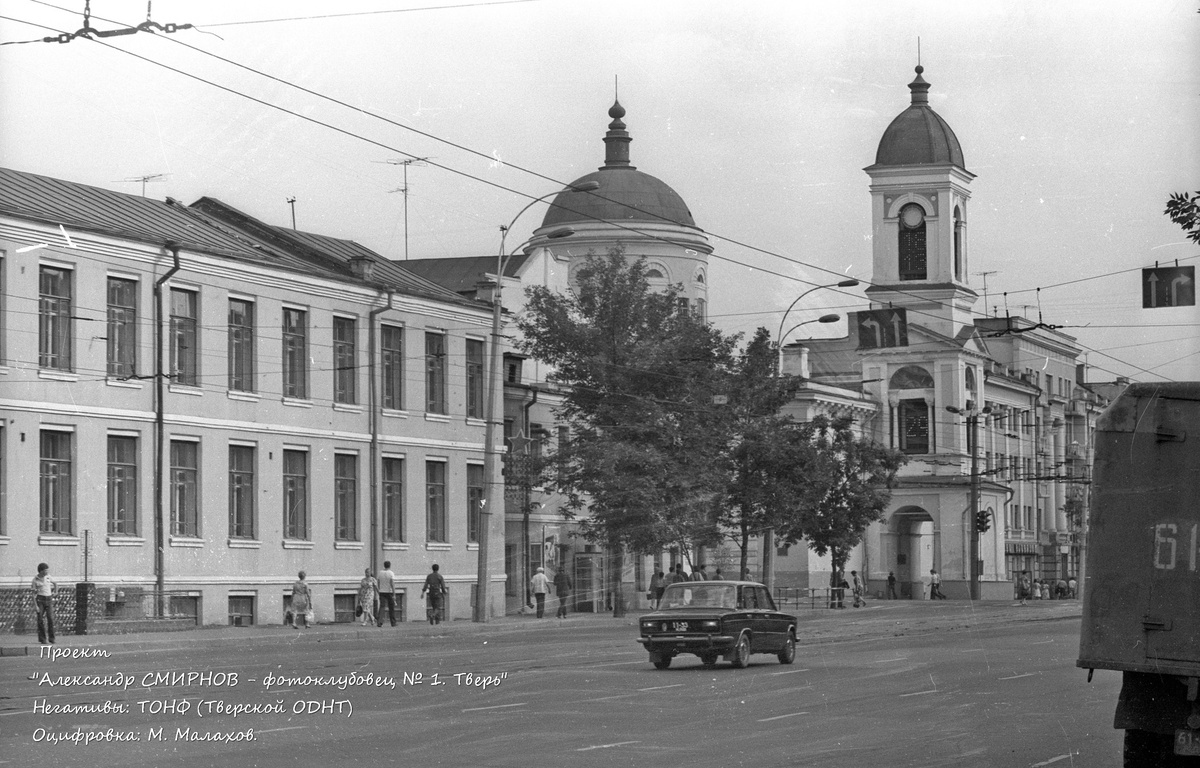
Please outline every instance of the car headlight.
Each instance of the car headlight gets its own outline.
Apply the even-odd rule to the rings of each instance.
[[[720,620],[705,620],[707,621],[702,621],[700,625],[702,630],[711,630],[716,631],[720,629]]]

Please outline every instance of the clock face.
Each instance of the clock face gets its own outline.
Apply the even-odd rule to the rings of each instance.
[[[919,205],[911,204],[904,207],[901,212],[901,218],[904,225],[908,228],[914,228],[920,226],[924,220],[924,211]]]

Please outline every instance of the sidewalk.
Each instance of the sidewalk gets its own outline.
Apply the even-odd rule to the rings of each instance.
[[[243,648],[250,644],[306,643],[372,639],[391,636],[436,637],[466,634],[493,635],[503,633],[525,632],[552,627],[577,627],[583,630],[627,626],[633,638],[639,617],[647,611],[629,611],[624,618],[615,618],[609,613],[576,613],[563,620],[548,618],[540,620],[527,615],[513,615],[495,618],[483,625],[461,619],[434,625],[415,621],[379,628],[356,623],[319,625],[305,631],[275,624],[245,627],[213,626],[178,631],[87,635],[59,634],[56,648],[103,648],[114,653],[153,650],[185,649],[198,645],[227,645]],[[797,614],[798,641],[802,645],[879,637],[899,637],[939,632],[972,630],[1002,624],[1079,618],[1083,607],[1079,600],[1033,601],[1024,606],[1008,601],[953,601],[871,600],[865,608],[784,610]],[[40,654],[35,635],[4,635],[0,637],[0,657]]]

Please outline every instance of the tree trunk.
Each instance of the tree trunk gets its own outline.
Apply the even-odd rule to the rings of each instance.
[[[609,548],[610,552],[610,561],[612,565],[611,585],[613,598],[613,618],[623,618],[626,614],[626,610],[623,589],[623,546],[615,540],[610,540]]]

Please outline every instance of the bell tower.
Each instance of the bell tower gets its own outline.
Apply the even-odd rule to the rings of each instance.
[[[915,79],[909,84],[911,103],[884,131],[874,164],[864,169],[871,179],[873,246],[872,286],[865,290],[873,308],[902,307],[918,311],[920,324],[949,337],[956,337],[964,326],[973,326],[972,308],[979,297],[969,285],[968,203],[973,175],[965,168],[961,146],[949,125],[929,105],[929,83],[922,78],[924,67],[917,65]]]

